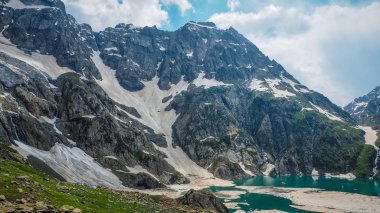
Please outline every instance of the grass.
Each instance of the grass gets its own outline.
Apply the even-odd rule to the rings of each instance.
[[[361,151],[359,156],[357,160],[357,166],[355,171],[355,175],[358,177],[367,177],[370,175],[371,171],[371,164],[372,156],[374,155],[375,151],[374,147],[370,145],[364,145],[363,149]]]
[[[377,139],[375,143],[376,146],[379,147],[380,147],[380,130],[377,135],[378,138]]]
[[[137,196],[137,193],[121,193],[102,188],[94,189],[59,181],[27,165],[13,161],[7,160],[0,160],[0,194],[5,195],[8,200],[12,202],[18,199],[34,196],[39,201],[50,203],[58,208],[63,205],[69,205],[80,209],[84,212],[111,212],[179,212],[174,208],[166,207],[158,202],[167,199],[161,196],[152,196],[140,194]],[[27,175],[30,181],[34,183],[32,188],[24,185],[17,177]],[[144,197],[143,201],[139,201],[136,197],[142,198],[140,196]],[[18,192],[18,188],[22,189],[23,193]]]

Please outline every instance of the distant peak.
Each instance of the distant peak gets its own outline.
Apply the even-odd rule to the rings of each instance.
[[[196,26],[201,27],[212,29],[217,29],[217,26],[212,22],[197,22],[192,21],[188,22],[185,26],[192,25]]]
[[[58,0],[6,0],[4,1],[0,1],[3,5],[16,9],[42,9],[50,7],[53,7],[61,9],[63,11],[65,11],[65,6],[62,1]]]
[[[114,27],[117,29],[128,29],[130,30],[141,29],[141,27],[136,26],[132,24],[129,24],[121,23],[119,24],[118,24]]]
[[[217,27],[215,23],[211,22],[197,22],[191,21],[188,23],[192,23],[204,26],[216,28]]]

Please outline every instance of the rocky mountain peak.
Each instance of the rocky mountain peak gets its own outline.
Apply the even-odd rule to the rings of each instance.
[[[65,11],[65,6],[63,2],[59,0],[1,0],[0,2],[4,4],[9,7],[11,7],[17,9],[43,9],[51,7],[55,8],[59,8],[60,10]]]
[[[346,106],[344,109],[351,114],[352,117],[357,120],[360,124],[374,126],[379,126],[380,124],[380,86],[374,89],[369,93],[366,95],[357,98]]]
[[[187,23],[182,27],[180,28],[186,28],[190,31],[201,30],[219,30],[215,24],[211,22],[200,22],[190,21]]]
[[[77,24],[75,18],[65,12],[63,3],[61,1],[35,0],[11,0],[0,5],[0,9],[3,11],[0,23],[0,29],[2,33],[2,38],[16,45],[29,55],[33,52],[45,55],[53,55],[56,59],[59,65],[63,67],[67,67],[90,78],[100,79],[101,78],[97,69],[90,59],[92,52],[97,50],[94,34],[90,26],[86,24]]]

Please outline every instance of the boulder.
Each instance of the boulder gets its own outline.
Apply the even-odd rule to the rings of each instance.
[[[220,201],[218,199],[214,194],[207,190],[202,190],[198,191],[191,189],[183,196],[177,199],[177,203],[181,205],[186,205],[192,207],[190,208],[202,209],[211,210],[217,212],[223,213],[227,213],[229,212],[226,206]]]

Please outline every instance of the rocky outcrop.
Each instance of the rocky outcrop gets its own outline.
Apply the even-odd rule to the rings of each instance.
[[[63,3],[60,1],[51,1],[43,0],[37,1],[25,0],[21,1],[27,6],[34,5],[43,5],[42,9],[28,9],[26,6],[25,9],[7,7],[7,3],[13,0],[5,0],[5,5],[0,5],[0,9],[2,12],[0,24],[0,30],[3,36],[8,39],[29,54],[37,50],[40,54],[54,55],[58,64],[63,67],[67,67],[90,78],[102,79],[97,69],[91,59],[92,52],[98,50],[91,27],[86,24],[78,24],[74,18],[65,12]]]
[[[345,107],[344,108],[346,111],[350,113],[350,115],[362,125],[365,125],[375,127],[379,127],[380,125],[380,86],[374,89],[369,93],[368,94],[361,97],[357,98],[352,102]]]
[[[131,119],[122,111],[118,110],[117,106],[95,82],[83,79],[78,74],[70,73],[62,75],[55,81],[51,81],[51,85],[37,78],[31,78],[23,79],[20,75],[16,73],[16,78],[21,80],[21,84],[14,84],[1,86],[1,93],[0,100],[1,106],[0,115],[1,121],[0,132],[2,137],[9,145],[18,140],[37,149],[49,151],[55,143],[62,143],[70,147],[78,147],[93,157],[102,165],[107,168],[111,168],[127,187],[148,188],[163,188],[164,184],[185,183],[189,180],[178,172],[164,160],[165,155],[155,149],[152,143],[161,136],[152,133],[143,131],[146,127]],[[121,174],[115,171],[117,170],[130,172],[125,167],[134,167],[138,164],[157,177],[153,177],[143,172],[137,174]],[[34,159],[32,163],[50,174],[55,173],[43,165]],[[107,158],[112,155],[114,159]]]
[[[22,163],[24,163],[26,162],[24,158],[15,150],[9,147],[4,143],[0,141],[0,159],[5,160],[10,160]],[[1,197],[0,200],[1,202]]]
[[[197,191],[192,189],[191,189],[183,196],[177,199],[177,203],[182,205],[186,205],[196,209],[204,209],[222,213],[227,213],[229,212],[226,206],[218,200],[218,198],[210,192],[206,190]]]
[[[188,154],[194,160],[218,176],[224,178],[237,178],[249,175],[239,167],[243,167],[257,175],[261,174],[268,162],[275,165],[275,174],[310,174],[314,167],[322,172],[335,171],[339,173],[346,173],[355,169],[356,160],[363,145],[363,132],[353,128],[354,123],[347,113],[334,109],[337,107],[320,94],[312,92],[305,94],[301,93],[293,98],[274,98],[267,94],[242,88],[234,88],[219,88],[199,89],[185,92],[174,100],[171,105],[180,115],[174,125],[174,139]],[[335,154],[329,155],[319,154],[332,150],[340,154],[344,143],[353,151],[347,156]],[[334,111],[338,113],[340,120],[333,120],[335,117],[327,117],[322,113]],[[325,107],[325,111],[314,108],[315,105]]]

